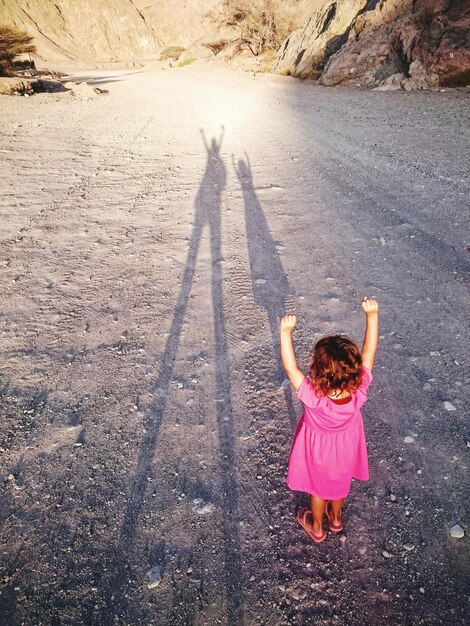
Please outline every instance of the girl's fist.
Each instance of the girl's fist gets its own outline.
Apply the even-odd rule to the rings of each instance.
[[[369,299],[365,296],[362,302],[362,308],[364,312],[366,315],[373,314],[378,312],[378,304],[376,300],[370,299]]]
[[[281,332],[284,331],[293,331],[293,330],[296,326],[296,316],[294,315],[287,315],[281,318],[280,327]]]

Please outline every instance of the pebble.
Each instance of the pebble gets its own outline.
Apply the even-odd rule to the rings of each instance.
[[[257,279],[253,282],[255,282],[255,284],[259,285],[266,284],[267,281],[264,279],[263,279],[259,278],[261,279]]]
[[[390,494],[390,499],[393,503],[394,502],[398,499],[397,498],[394,494]]]
[[[424,594],[425,593],[425,589],[422,587],[419,588],[420,593]]]
[[[244,431],[241,431],[239,435],[239,437],[242,441],[246,441],[250,439],[251,438],[250,434]]]
[[[451,537],[460,539],[464,537],[465,532],[463,528],[458,524],[456,524],[451,528],[450,533]]]
[[[146,574],[148,581],[147,585],[148,589],[153,589],[159,586],[161,582],[162,578],[162,571],[160,566],[156,565],[151,568]]]
[[[383,557],[388,558],[392,558],[392,553],[391,555],[388,551],[384,550],[383,550],[381,554],[382,554]]]
[[[185,386],[181,383],[177,383],[177,388],[179,389],[183,389],[184,387]]]
[[[408,542],[403,545],[403,546],[405,550],[410,551],[414,549],[415,547],[413,543]]]
[[[292,591],[290,595],[295,600],[303,600],[307,596],[307,592],[304,590],[298,590],[296,589]]]
[[[410,436],[406,436],[404,439],[404,443],[409,444],[415,443],[414,442],[414,437]]]
[[[196,509],[196,513],[200,515],[203,515],[212,513],[215,509],[215,505],[212,503],[207,503],[197,508]]]
[[[456,409],[456,408],[452,403],[448,401],[444,401],[443,404],[445,410],[450,411],[455,411]]]
[[[347,539],[346,535],[341,535],[339,538],[342,543],[344,543],[348,540]]]
[[[359,554],[363,555],[366,554],[367,550],[368,549],[364,546],[360,546],[358,550]]]

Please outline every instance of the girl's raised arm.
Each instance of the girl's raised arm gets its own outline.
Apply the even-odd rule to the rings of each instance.
[[[282,318],[280,324],[281,359],[289,379],[297,391],[302,383],[305,377],[301,370],[298,368],[294,351],[292,339],[292,332],[296,325],[296,317],[293,315],[287,315]]]
[[[362,303],[362,308],[366,317],[366,326],[365,333],[361,355],[363,365],[370,370],[373,368],[378,341],[378,304],[375,300],[371,300],[365,297]]]

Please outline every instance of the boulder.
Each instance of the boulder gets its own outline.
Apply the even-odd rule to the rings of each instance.
[[[44,93],[42,92],[51,93],[62,92],[66,91],[66,90],[62,81],[46,76],[48,77],[41,77],[31,81],[31,86],[35,93]]]
[[[387,78],[382,84],[375,88],[376,91],[392,91],[403,90],[405,81],[407,80],[404,75],[400,73],[396,73]]]
[[[0,94],[7,95],[22,95],[26,94],[31,95],[33,91],[31,84],[26,80],[20,77],[0,77]]]
[[[305,26],[295,31],[291,36],[286,39],[281,47],[274,69],[275,72],[305,78],[319,78],[329,57],[340,49],[347,39],[350,30],[356,18],[367,6],[369,0],[343,0],[343,2],[327,0],[321,8],[310,18]]]
[[[107,91],[94,86],[84,81],[80,83],[76,83],[71,81],[66,81],[63,85],[66,89],[72,92],[72,94],[80,99],[90,99],[103,94],[108,93]]]

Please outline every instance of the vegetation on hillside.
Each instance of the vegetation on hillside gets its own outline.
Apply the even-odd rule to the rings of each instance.
[[[240,34],[239,45],[251,51],[253,55],[257,56],[267,49],[278,49],[284,40],[295,28],[294,12],[296,3],[290,3],[280,0],[224,0],[222,19],[222,24],[239,30]]]
[[[26,53],[35,53],[36,48],[33,42],[33,37],[25,32],[9,26],[0,25],[0,75],[6,76],[12,73],[14,60],[20,55]]]

